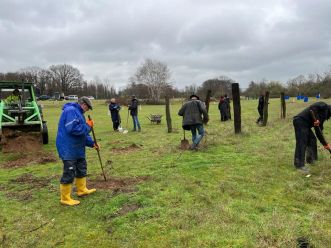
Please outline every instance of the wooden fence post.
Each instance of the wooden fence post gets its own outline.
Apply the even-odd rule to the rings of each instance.
[[[264,102],[263,115],[263,121],[262,126],[266,126],[267,124],[268,116],[268,112],[269,96],[269,91],[266,91],[265,96]]]
[[[237,134],[241,133],[241,112],[240,99],[240,95],[239,84],[237,83],[232,83],[232,91],[233,103],[234,121],[234,125],[235,133]]]
[[[285,96],[284,92],[281,92],[281,118],[284,119],[286,118],[286,107]]]
[[[167,96],[165,97],[166,109],[166,119],[167,123],[168,133],[171,133],[172,131],[172,124],[171,119],[170,108],[170,104],[169,97]]]
[[[206,106],[207,114],[209,111],[209,107],[211,94],[211,90],[208,90],[207,93],[205,102]]]

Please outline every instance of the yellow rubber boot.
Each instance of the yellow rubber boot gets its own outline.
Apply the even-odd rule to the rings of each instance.
[[[77,195],[80,196],[88,195],[95,192],[97,190],[95,189],[87,189],[86,184],[86,177],[82,177],[84,178],[76,178],[76,185],[77,191]]]
[[[72,206],[80,204],[80,201],[75,200],[71,198],[71,191],[72,185],[70,184],[60,184],[61,200],[61,204]]]

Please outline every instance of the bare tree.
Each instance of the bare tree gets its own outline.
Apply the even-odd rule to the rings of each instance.
[[[136,73],[134,77],[139,84],[145,84],[148,88],[150,96],[152,100],[152,101],[159,102],[162,94],[169,84],[168,81],[170,78],[170,72],[166,64],[156,60],[146,59],[144,63],[140,66],[138,68]]]
[[[49,67],[49,69],[52,74],[53,80],[59,85],[62,92],[67,93],[74,92],[80,89],[82,85],[82,81],[83,77],[78,69],[70,65],[63,64],[61,65],[53,65]]]

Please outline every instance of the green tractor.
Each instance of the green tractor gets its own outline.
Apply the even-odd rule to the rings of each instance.
[[[40,133],[40,141],[44,144],[48,144],[48,131],[46,121],[44,122],[41,107],[37,103],[35,95],[35,89],[33,83],[13,81],[0,81],[0,141],[2,144],[6,141],[6,137],[11,135],[13,133]]]

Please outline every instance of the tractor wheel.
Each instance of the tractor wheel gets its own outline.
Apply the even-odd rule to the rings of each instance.
[[[42,136],[43,144],[48,144],[49,139],[48,136],[48,130],[47,125],[48,124],[44,123],[43,124]]]

